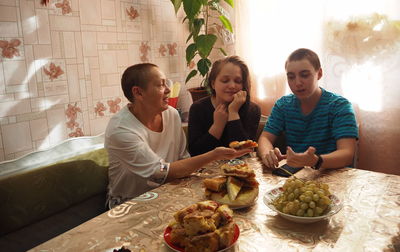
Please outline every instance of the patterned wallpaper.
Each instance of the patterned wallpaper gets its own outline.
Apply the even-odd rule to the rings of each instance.
[[[186,67],[184,59],[186,34],[182,24],[183,14],[178,13],[178,19],[169,0],[52,0],[48,6],[41,6],[39,0],[0,0],[0,161],[13,159],[35,150],[45,149],[71,137],[98,135],[104,131],[110,117],[121,109],[127,102],[120,88],[120,75],[130,65],[142,62],[152,62],[158,64],[168,77],[183,84],[186,74],[191,70]]]

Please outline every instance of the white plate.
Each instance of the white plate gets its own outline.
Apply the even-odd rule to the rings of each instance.
[[[171,232],[171,228],[169,227],[167,227],[164,232],[164,241],[170,249],[176,252],[183,252],[185,251],[184,247],[180,247],[173,244],[172,245],[170,236]],[[216,251],[219,252],[224,252],[234,247],[240,235],[240,230],[237,224],[234,224],[235,227],[233,241],[231,245],[226,248]]]
[[[272,210],[276,212],[281,216],[284,218],[294,222],[301,223],[311,223],[319,221],[328,218],[337,213],[342,209],[343,205],[343,203],[334,195],[330,195],[329,197],[332,203],[329,207],[329,211],[325,214],[321,216],[315,217],[301,217],[283,213],[276,209],[274,205],[272,203],[276,197],[277,198],[282,192],[283,194],[283,189],[282,187],[278,187],[269,191],[264,195],[263,200],[266,205]]]

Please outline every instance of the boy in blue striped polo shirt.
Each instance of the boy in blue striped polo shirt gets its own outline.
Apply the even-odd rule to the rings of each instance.
[[[285,67],[289,86],[293,94],[284,96],[277,101],[274,106],[258,142],[258,152],[264,164],[269,168],[276,168],[280,160],[287,159],[288,166],[297,167],[309,166],[315,169],[336,168],[352,165],[358,133],[357,123],[351,103],[345,98],[319,87],[318,81],[322,76],[322,71],[318,55],[314,52],[308,49],[301,48],[291,53],[286,62]],[[285,133],[287,148],[287,152],[284,156],[278,148],[273,147],[274,142],[283,131]]]

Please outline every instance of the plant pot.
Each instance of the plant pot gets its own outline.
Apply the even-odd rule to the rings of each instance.
[[[202,87],[198,87],[196,88],[192,88],[188,89],[192,97],[193,102],[194,102],[202,98],[206,97],[210,95],[206,89]]]

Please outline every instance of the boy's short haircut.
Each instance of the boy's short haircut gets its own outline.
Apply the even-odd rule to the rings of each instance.
[[[151,69],[155,67],[156,68],[158,68],[158,66],[154,64],[150,63],[143,63],[139,64],[136,64],[129,67],[125,70],[122,76],[121,81],[121,85],[123,92],[125,96],[130,102],[134,102],[134,99],[132,91],[132,87],[137,86],[142,88],[145,89],[147,88],[149,74]]]
[[[316,53],[309,49],[304,48],[300,48],[291,53],[285,63],[285,69],[287,68],[287,64],[292,61],[299,61],[305,59],[306,59],[309,61],[316,71],[318,71],[321,67],[320,61],[318,56]]]

